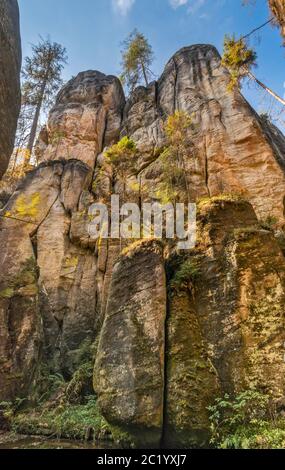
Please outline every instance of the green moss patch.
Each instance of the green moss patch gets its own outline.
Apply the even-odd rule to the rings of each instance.
[[[17,274],[12,277],[8,282],[7,287],[0,292],[0,298],[5,299],[10,299],[17,295],[24,297],[32,297],[37,295],[38,291],[37,278],[38,280],[38,270],[37,265],[35,259],[31,257],[21,264],[21,266]]]
[[[55,436],[61,438],[84,440],[95,440],[111,438],[111,432],[105,420],[99,412],[95,397],[88,397],[86,404],[78,405],[62,404],[50,409],[44,409],[33,412],[27,412],[16,415],[12,422],[12,430],[17,433],[31,435]]]

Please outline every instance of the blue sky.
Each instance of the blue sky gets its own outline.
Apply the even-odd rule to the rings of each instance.
[[[30,44],[38,41],[39,35],[45,36],[50,35],[51,39],[61,43],[67,48],[69,59],[64,72],[65,81],[82,70],[95,69],[110,74],[120,74],[120,42],[136,27],[147,36],[154,49],[155,59],[153,70],[155,74],[160,75],[166,62],[181,47],[197,43],[212,43],[221,51],[225,33],[245,34],[268,19],[267,0],[256,0],[256,6],[242,7],[242,0],[44,0],[19,0],[21,21],[23,56],[30,54]],[[285,49],[281,47],[281,38],[277,29],[267,25],[257,37],[253,37],[251,42],[256,48],[258,55],[258,68],[255,74],[283,97],[285,90]],[[258,111],[266,111],[268,104],[263,101],[263,94],[256,91],[255,86],[246,85],[243,92]]]

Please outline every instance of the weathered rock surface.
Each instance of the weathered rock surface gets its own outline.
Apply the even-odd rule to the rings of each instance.
[[[46,359],[52,359],[57,366],[57,353],[62,361],[65,357],[64,368],[68,371],[72,358],[68,360],[86,339],[93,339],[95,316],[95,301],[96,291],[92,277],[94,259],[86,253],[68,244],[68,229],[70,225],[70,217],[69,212],[73,206],[77,207],[82,190],[88,181],[89,173],[88,167],[79,161],[55,162],[44,164],[30,174],[18,188],[6,206],[0,221],[0,233],[5,241],[5,250],[1,250],[0,259],[1,268],[0,281],[1,362],[0,381],[1,385],[0,396],[4,399],[22,395],[26,393],[39,360],[40,346],[44,346]],[[71,174],[73,175],[72,193],[70,192],[68,181]],[[86,264],[89,269],[84,272]],[[75,288],[76,296],[72,297]],[[82,315],[79,322],[80,311]]]
[[[37,153],[42,164],[22,183],[1,213],[14,219],[1,218],[0,242],[5,248],[1,253],[0,290],[1,382],[0,399],[24,395],[28,389],[39,358],[68,379],[79,364],[83,346],[99,340],[94,375],[94,385],[102,413],[110,423],[140,444],[157,445],[162,441],[170,446],[204,446],[209,438],[208,407],[216,397],[226,392],[234,395],[250,386],[271,393],[276,401],[284,396],[284,326],[285,260],[272,231],[262,229],[258,219],[276,218],[279,231],[284,224],[285,169],[285,140],[280,131],[255,113],[238,91],[227,92],[229,74],[221,67],[219,54],[213,46],[199,45],[182,49],[169,62],[159,81],[137,89],[126,103],[120,83],[117,78],[90,71],[81,73],[64,87],[39,138]],[[113,173],[109,178],[103,150],[124,135],[134,138],[139,150],[137,165],[139,176],[133,175],[126,183],[126,194],[132,202],[140,200],[134,186],[140,184],[142,195],[149,201],[156,199],[156,187],[162,168],[155,162],[164,143],[164,120],[177,109],[191,114],[195,123],[194,146],[185,165],[192,201],[206,197],[200,204],[198,239],[195,251],[177,255],[174,243],[162,245],[152,240],[126,247],[130,241],[115,239],[93,240],[88,230],[90,205],[95,201],[106,202],[112,192],[122,194],[120,184]],[[172,283],[185,261],[197,265],[197,274],[179,285]]]
[[[5,371],[3,368],[3,387],[0,393],[2,397],[25,393],[32,379],[40,349],[44,351],[44,359],[50,366],[69,377],[79,364],[81,347],[92,342],[101,321],[101,300],[104,296],[104,287],[100,293],[97,286],[106,282],[104,267],[100,271],[100,252],[95,254],[96,242],[90,240],[87,228],[89,222],[88,207],[95,199],[90,191],[96,159],[105,146],[115,141],[119,136],[124,96],[119,80],[97,72],[85,72],[66,85],[59,95],[55,107],[52,111],[47,128],[42,131],[39,142],[38,155],[43,157],[43,164],[28,176],[2,211],[2,215],[15,218],[2,218],[0,236],[7,249],[2,252],[0,280],[1,284],[2,322],[1,333],[3,337],[1,358],[5,357]],[[31,281],[31,276],[25,276],[19,292],[17,277],[28,265],[32,264],[39,276],[26,286],[26,277]],[[13,323],[13,312],[21,308],[23,317]],[[113,264],[108,253],[108,270],[112,269]],[[23,370],[30,370],[29,376],[21,376]],[[23,335],[18,336],[15,332],[23,330]],[[19,350],[22,358],[16,358]]]
[[[194,152],[190,152],[187,164],[187,176],[192,201],[205,196],[213,196],[223,193],[238,193],[249,199],[259,218],[265,218],[269,215],[274,216],[284,223],[284,192],[285,187],[284,172],[279,162],[284,162],[285,140],[277,141],[271,131],[257,115],[238,91],[231,93],[227,91],[229,76],[226,70],[222,67],[219,53],[212,45],[196,45],[182,49],[173,56],[166,66],[165,70],[158,82],[152,84],[146,89],[142,87],[135,91],[126,105],[122,132],[127,134],[135,140],[144,157],[141,163],[142,167],[153,158],[153,149],[164,145],[163,120],[178,109],[191,114],[196,125],[195,146]],[[151,178],[148,166],[142,175],[148,183]]]
[[[19,25],[19,13],[17,0],[2,0],[0,6],[0,104],[0,178],[2,177],[8,166],[9,161],[13,148],[17,122],[20,108],[20,78],[21,56],[20,30]]]
[[[12,218],[0,218],[2,243],[5,243],[5,250],[1,250],[0,310],[1,326],[1,362],[0,379],[1,387],[0,391],[1,399],[8,399],[12,397],[19,396],[26,392],[37,363],[41,336],[41,323],[38,306],[37,264],[31,237],[39,225],[45,218],[50,208],[58,196],[60,180],[62,169],[61,165],[56,165],[52,173],[49,168],[41,168],[20,186],[6,207],[5,214]]]
[[[125,100],[123,91],[120,82],[116,77],[108,76],[96,71],[87,71],[79,74],[62,89],[58,96],[54,107],[50,113],[47,128],[44,128],[40,136],[37,153],[40,161],[53,160],[60,158],[81,160],[90,167],[94,168],[97,157],[104,147],[113,143],[118,139]]]
[[[169,302],[167,355],[165,442],[169,445],[197,446],[206,444],[209,437],[208,406],[212,404],[215,396],[222,396],[226,393],[236,395],[243,390],[253,388],[271,393],[277,402],[285,393],[283,350],[284,338],[285,266],[284,257],[272,233],[259,228],[255,214],[248,203],[217,200],[206,203],[200,208],[199,223],[199,242],[196,248],[186,259],[197,267],[198,273],[194,278],[189,275],[189,282],[172,288]],[[175,257],[169,260],[171,280],[179,268]]]
[[[99,404],[104,415],[110,423],[117,425],[125,431],[134,434],[138,442],[145,445],[159,445],[162,437],[163,427],[165,323],[166,315],[166,283],[162,247],[157,243],[144,243],[128,250],[114,268],[105,318],[100,337],[95,367],[94,387],[99,397]]]
[[[269,5],[273,13],[277,19],[279,24],[280,24],[282,34],[285,40],[285,5],[283,0],[269,0]]]

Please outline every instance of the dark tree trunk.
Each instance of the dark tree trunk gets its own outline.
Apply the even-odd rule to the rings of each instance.
[[[27,149],[30,153],[30,157],[31,156],[33,149],[37,132],[38,124],[41,110],[43,102],[44,95],[46,87],[46,81],[44,81],[41,90],[38,103],[37,104],[34,117],[28,142]]]

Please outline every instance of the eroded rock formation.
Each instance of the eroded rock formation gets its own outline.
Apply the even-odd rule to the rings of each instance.
[[[39,140],[37,150],[41,165],[23,181],[2,212],[0,239],[5,249],[1,253],[0,294],[1,363],[5,365],[0,371],[0,399],[27,393],[39,360],[69,378],[79,364],[81,346],[87,342],[96,344],[94,383],[101,411],[110,424],[131,436],[137,444],[192,446],[206,445],[209,438],[208,406],[225,392],[235,394],[251,386],[272,393],[276,402],[284,396],[284,329],[285,259],[272,230],[262,229],[258,219],[274,218],[281,238],[284,223],[285,167],[285,138],[277,129],[260,119],[238,91],[227,92],[229,76],[221,66],[219,54],[213,46],[198,45],[182,49],[168,63],[159,81],[137,89],[126,103],[119,80],[97,72],[83,72],[68,83],[60,93]],[[116,177],[106,178],[106,163],[103,150],[124,135],[131,137],[138,146],[137,171],[126,183],[124,193],[131,202],[140,202],[135,186],[142,185],[147,201],[156,200],[156,188],[162,171],[158,161],[159,150],[165,145],[164,120],[178,109],[192,115],[195,124],[194,145],[185,164],[191,201],[199,200],[198,237],[195,250],[178,254],[175,244],[150,240],[135,244],[117,239],[93,240],[88,230],[90,205],[95,201],[106,201],[112,192],[122,195],[122,189]],[[186,262],[190,270],[187,282],[177,283],[176,278]]]
[[[99,397],[99,403],[103,413],[109,421],[118,425],[128,432],[134,432],[140,434],[140,440],[146,446],[160,443],[162,437],[164,405],[165,329],[167,302],[165,271],[162,247],[157,243],[146,244],[142,244],[129,250],[114,267],[105,319],[100,336],[100,341],[96,359],[94,385]],[[109,340],[112,336],[112,348]]]
[[[74,350],[80,339],[80,335],[85,339],[92,335],[93,326],[92,303],[89,297],[92,292],[92,286],[84,286],[83,266],[80,266],[80,250],[69,250],[68,237],[68,230],[70,222],[68,211],[79,203],[79,198],[86,182],[89,169],[80,161],[58,162],[54,161],[49,164],[44,164],[27,177],[9,201],[5,209],[5,216],[1,218],[1,234],[5,239],[6,249],[1,251],[0,317],[1,321],[1,370],[0,374],[1,396],[7,399],[12,396],[20,396],[28,390],[39,360],[39,353],[42,345],[46,346],[46,358],[50,358],[50,349],[53,354],[53,360],[56,360],[56,347],[61,351],[58,344],[61,340],[68,343],[68,326],[72,320],[72,308],[68,299],[73,278],[76,278],[76,272],[81,268],[79,292],[83,292],[86,288],[83,302],[89,302],[80,321],[77,325],[78,335],[73,331],[71,342]],[[73,175],[72,194],[68,185],[69,174]],[[64,313],[69,312],[67,326],[63,322]],[[82,300],[77,291],[75,305]],[[56,283],[56,292],[52,289]]]
[[[96,158],[102,149],[118,139],[120,131],[121,122],[125,99],[121,84],[117,78],[112,76],[107,76],[99,72],[89,71],[81,73],[67,84],[58,95],[56,103],[49,116],[48,129],[44,129],[40,137],[38,152],[39,159],[45,160],[54,160],[60,157],[66,159],[75,158],[87,164],[90,168],[94,169],[96,162]]]
[[[231,93],[227,92],[229,77],[227,72],[220,64],[220,56],[214,47],[206,45],[199,45],[182,49],[170,59],[159,82],[150,85],[148,89],[140,88],[131,97],[126,105],[123,126],[123,132],[134,139],[147,159],[154,148],[160,148],[164,144],[163,119],[177,110],[185,111],[194,117],[197,132],[195,151],[187,160],[187,177],[192,201],[205,196],[211,197],[223,193],[233,193],[242,195],[250,201],[259,217],[264,219],[269,214],[283,220],[284,204],[284,167],[285,139],[276,139],[271,130],[257,115],[238,91]],[[143,174],[148,181],[150,173],[147,168]]]
[[[20,78],[21,56],[21,50],[19,26],[19,13],[17,0],[2,0],[0,6],[0,104],[0,178],[2,177],[8,166],[9,161],[13,148],[17,122],[20,108]]]
[[[282,375],[277,372],[284,369],[282,346],[284,339],[285,265],[283,255],[278,244],[271,233],[258,227],[256,216],[250,205],[244,202],[223,201],[218,199],[207,202],[200,207],[198,222],[199,229],[197,246],[190,256],[190,260],[198,269],[197,275],[186,285],[174,287],[169,300],[167,361],[167,377],[165,441],[170,445],[196,446],[207,442],[209,435],[209,428],[207,406],[211,405],[214,396],[221,396],[227,393],[235,396],[243,390],[251,388],[271,390],[277,401],[283,396],[285,383]],[[171,282],[179,266],[176,255],[168,261]]]

